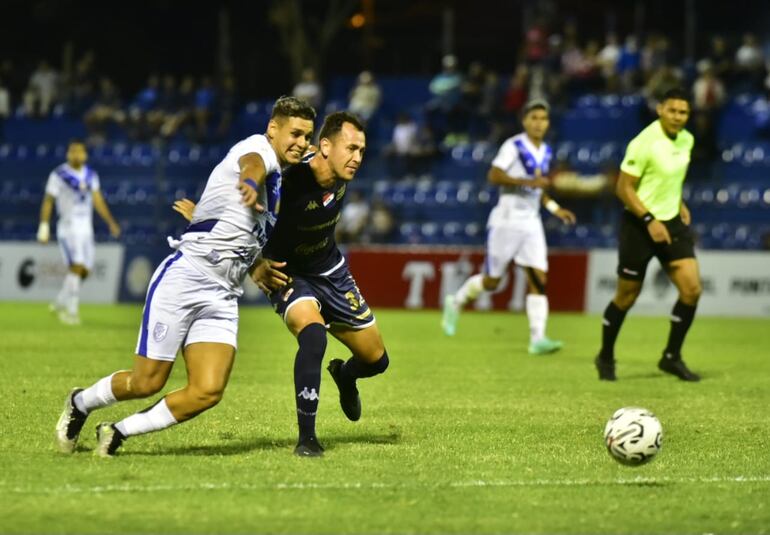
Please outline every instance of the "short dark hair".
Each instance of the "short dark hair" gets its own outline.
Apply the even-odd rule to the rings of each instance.
[[[359,131],[364,131],[364,126],[360,119],[355,115],[346,111],[339,111],[330,114],[326,117],[320,131],[319,140],[325,138],[330,139],[341,131],[344,123],[350,123]]]
[[[670,99],[679,100],[683,100],[690,103],[690,95],[688,91],[681,87],[675,87],[669,89],[664,92],[660,100],[661,104]]]
[[[550,106],[545,100],[541,99],[533,99],[525,104],[522,109],[522,117],[524,117],[532,111],[538,110],[542,110],[549,114],[550,110]]]
[[[316,112],[313,107],[303,100],[297,98],[292,96],[282,96],[278,98],[273,106],[271,114],[271,120],[279,117],[284,118],[297,117],[309,120],[314,121],[316,117]]]

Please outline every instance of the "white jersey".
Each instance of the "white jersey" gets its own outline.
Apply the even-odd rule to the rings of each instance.
[[[92,218],[93,206],[92,192],[101,189],[98,174],[88,166],[84,166],[77,170],[65,163],[55,168],[49,175],[45,189],[45,193],[55,198],[58,218],[57,227],[57,234],[93,234],[93,222]]]
[[[492,166],[499,168],[512,178],[523,179],[534,179],[539,169],[541,177],[549,174],[552,157],[552,148],[544,142],[537,148],[523,132],[506,140],[501,146],[495,158],[492,162]],[[539,218],[542,192],[542,188],[533,188],[526,186],[501,186],[499,199],[497,205],[489,215],[488,226],[515,224],[523,220]]]
[[[180,241],[171,244],[179,249],[197,266],[205,269],[206,273],[229,290],[241,295],[243,291],[241,286],[248,269],[266,242],[266,237],[275,220],[281,185],[281,170],[276,154],[264,135],[253,135],[235,144],[224,158],[211,172],[204,191],[196,206],[191,223],[185,231]],[[266,181],[259,194],[259,203],[267,208],[267,212],[259,213],[252,207],[245,206],[242,202],[241,194],[237,187],[240,176],[239,159],[249,153],[260,154],[266,169]]]

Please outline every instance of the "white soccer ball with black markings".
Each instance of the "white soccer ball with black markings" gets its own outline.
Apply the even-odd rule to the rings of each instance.
[[[662,427],[660,422],[653,413],[643,408],[635,407],[625,407],[617,410],[606,424],[604,434],[605,443],[608,451],[614,459],[625,465],[636,466],[644,464],[652,460],[661,449],[662,439]]]

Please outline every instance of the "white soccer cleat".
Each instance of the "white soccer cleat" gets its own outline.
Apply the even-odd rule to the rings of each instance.
[[[115,428],[114,424],[108,422],[104,422],[97,425],[96,429],[97,445],[94,451],[94,455],[103,458],[110,458],[114,457],[125,439],[125,437]]]
[[[58,318],[61,323],[66,325],[73,326],[77,326],[81,324],[80,318],[78,314],[73,314],[68,312],[64,310],[60,310],[58,314]]]
[[[56,442],[58,450],[64,453],[72,453],[77,445],[80,432],[87,418],[87,414],[84,414],[78,410],[74,403],[74,399],[75,395],[83,390],[82,388],[75,388],[70,391],[64,403],[64,407],[56,426]]]
[[[445,297],[443,309],[442,321],[441,325],[444,332],[447,336],[453,336],[456,332],[457,323],[459,318],[459,308],[455,302],[455,296],[451,294]]]

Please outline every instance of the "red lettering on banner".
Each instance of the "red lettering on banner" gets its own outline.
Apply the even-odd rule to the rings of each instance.
[[[462,247],[426,247],[394,246],[390,247],[349,247],[346,254],[353,275],[367,302],[374,307],[411,308],[438,308],[445,294],[456,290],[468,276],[481,272],[484,260],[484,248]],[[585,303],[585,289],[588,255],[582,251],[558,251],[549,255],[548,293],[550,309],[556,311],[583,311]],[[500,289],[490,297],[481,298],[476,307],[506,310],[512,301],[515,274],[509,272],[508,277],[502,281]]]

